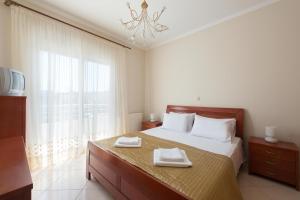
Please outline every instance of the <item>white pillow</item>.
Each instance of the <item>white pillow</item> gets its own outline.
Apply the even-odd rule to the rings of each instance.
[[[165,113],[163,119],[163,121],[162,128],[176,131],[181,132],[187,132],[187,128],[188,116],[186,115],[176,115]]]
[[[194,124],[191,133],[191,135],[197,136],[204,137],[217,140],[223,142],[230,142],[233,137],[234,137],[235,133],[235,128],[236,120],[234,119],[219,119],[203,117],[198,115],[196,115]]]
[[[170,114],[175,115],[186,115],[187,117],[187,131],[190,132],[193,126],[194,121],[196,114],[197,113],[180,113],[170,112]]]

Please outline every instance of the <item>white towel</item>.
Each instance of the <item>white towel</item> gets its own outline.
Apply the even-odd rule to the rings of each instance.
[[[132,145],[138,145],[139,143],[139,137],[119,137],[117,140],[117,141],[119,144]]]
[[[159,166],[172,167],[188,167],[192,166],[192,163],[188,158],[184,150],[181,150],[182,154],[184,158],[184,162],[171,162],[161,161],[159,158],[159,149],[155,149],[154,151],[153,158],[153,162],[155,166]]]
[[[139,139],[138,137],[138,144],[122,144],[118,142],[120,141],[116,140],[115,144],[114,142],[114,147],[119,147],[130,148],[134,148],[141,147],[142,142],[140,137]]]
[[[161,161],[174,162],[184,162],[184,158],[182,153],[180,149],[178,148],[166,149],[160,148],[159,151],[159,158]]]

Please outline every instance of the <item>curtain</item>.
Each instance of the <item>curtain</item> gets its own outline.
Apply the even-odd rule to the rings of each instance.
[[[29,157],[35,165],[47,165],[52,162],[57,162],[82,152],[86,147],[88,140],[95,140],[113,136],[124,133],[126,129],[127,104],[126,97],[126,49],[53,20],[20,7],[12,7],[12,65],[22,69],[26,78],[26,94],[28,98],[27,115],[27,144]]]

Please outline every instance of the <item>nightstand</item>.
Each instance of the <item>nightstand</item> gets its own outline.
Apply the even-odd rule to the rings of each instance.
[[[297,190],[299,190],[299,160],[298,162],[299,151],[297,145],[293,143],[285,142],[279,142],[274,144],[265,142],[263,138],[254,137],[250,137],[248,141],[249,155],[249,174],[255,174],[270,178],[279,181],[283,182],[296,187]]]
[[[142,124],[142,130],[144,130],[154,128],[162,125],[162,122],[160,121],[152,121],[154,122],[148,121],[143,121]]]

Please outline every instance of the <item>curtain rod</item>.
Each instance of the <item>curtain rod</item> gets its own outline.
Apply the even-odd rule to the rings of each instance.
[[[5,0],[4,3],[8,7],[12,5],[17,6],[19,6],[34,12],[42,15],[57,21],[72,27],[87,33],[97,37],[105,40],[118,45],[128,49],[130,49],[132,48],[127,46],[112,40],[96,34],[84,29],[79,27],[66,22],[59,19],[46,14],[31,8],[21,4],[12,0]]]

